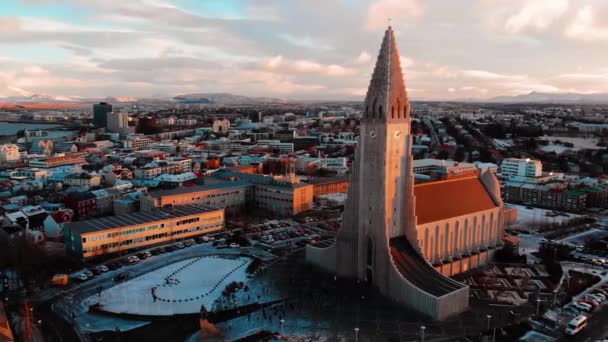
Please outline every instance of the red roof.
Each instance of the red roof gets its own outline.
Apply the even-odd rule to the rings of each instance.
[[[416,199],[416,208],[417,224],[424,224],[469,214],[490,209],[497,207],[490,195],[483,185],[478,177],[466,177],[419,184],[414,187],[414,192]]]

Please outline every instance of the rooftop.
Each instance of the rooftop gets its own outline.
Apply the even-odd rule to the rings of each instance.
[[[419,184],[415,185],[414,190],[416,201],[416,208],[417,224],[424,224],[483,211],[498,207],[484,186],[479,178],[475,176]]]
[[[157,191],[150,192],[150,195],[155,198],[161,198],[159,197],[178,195],[194,193],[211,190],[224,189],[240,187],[250,186],[254,185],[248,181],[225,181],[225,182],[192,187],[179,187],[174,189]]]
[[[177,206],[170,208],[165,208],[147,212],[140,212],[117,216],[113,216],[82,221],[67,223],[64,228],[76,234],[83,234],[95,232],[99,232],[112,229],[150,223],[158,221],[194,215],[209,212],[218,211],[223,210],[214,207],[196,204],[198,205],[191,205]]]

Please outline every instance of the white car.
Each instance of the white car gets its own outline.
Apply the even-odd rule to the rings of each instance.
[[[135,263],[140,261],[139,257],[138,257],[134,255],[130,255],[132,256],[128,256],[126,259],[128,263]]]
[[[588,294],[584,297],[587,299],[597,302],[598,304],[604,301],[605,299],[605,297],[603,298],[598,295],[590,294]]]
[[[240,245],[236,243],[232,242],[234,243],[230,243],[229,247],[232,248],[236,248],[240,247]]]
[[[83,273],[78,273],[80,274],[75,275],[75,278],[81,281],[86,281],[88,279],[87,275]]]
[[[575,308],[581,311],[587,312],[588,313],[592,311],[593,307],[589,304],[587,303],[577,302],[572,305],[575,307]]]
[[[107,266],[103,265],[100,265],[96,267],[97,270],[101,272],[105,272],[109,271],[109,268]]]

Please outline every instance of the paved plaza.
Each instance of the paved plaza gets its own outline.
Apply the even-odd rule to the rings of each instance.
[[[471,309],[467,312],[442,322],[435,322],[415,312],[394,304],[363,282],[334,280],[333,275],[323,273],[304,263],[303,253],[297,253],[278,261],[248,283],[249,290],[240,292],[233,300],[227,300],[217,304],[224,309],[236,305],[240,306],[260,301],[265,302],[284,298],[284,303],[218,324],[227,338],[234,338],[259,330],[266,330],[283,333],[291,337],[312,338],[319,340],[354,340],[355,328],[359,328],[358,335],[359,341],[411,341],[419,339],[420,328],[423,324],[426,328],[425,338],[429,340],[458,336],[478,334],[486,330],[488,322],[487,315],[491,315],[490,323],[492,327],[501,326],[509,322],[509,312],[514,307],[504,306],[492,306],[483,301],[472,300]],[[527,306],[517,308],[518,311],[530,311]]]

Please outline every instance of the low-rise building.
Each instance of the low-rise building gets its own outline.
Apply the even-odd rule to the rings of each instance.
[[[74,154],[60,155],[50,157],[36,158],[28,160],[28,164],[30,167],[45,168],[50,168],[67,165],[81,165],[86,163],[85,157],[88,154],[84,153],[72,153]]]
[[[212,207],[200,205],[185,205],[151,211],[141,212],[64,224],[64,237],[66,248],[68,253],[78,258],[85,259],[126,251],[138,248],[160,244],[193,237],[221,230],[224,226],[224,210]]]
[[[17,162],[21,158],[18,146],[14,144],[4,144],[0,146],[0,162],[3,163]]]
[[[248,181],[226,181],[221,183],[190,187],[184,187],[168,190],[162,190],[150,192],[147,196],[140,196],[141,209],[147,211],[155,210],[159,208],[170,206],[177,206],[191,204],[203,204],[226,209],[226,215],[235,215],[243,212],[252,201],[253,193],[253,184]]]
[[[78,186],[88,188],[96,187],[100,186],[101,182],[101,176],[95,174],[83,173],[78,174],[71,174],[65,177],[64,182],[67,185],[74,186]]]
[[[529,177],[540,177],[542,174],[542,164],[539,160],[512,158],[508,158],[503,160],[500,168],[502,177],[507,178],[512,176]]]

